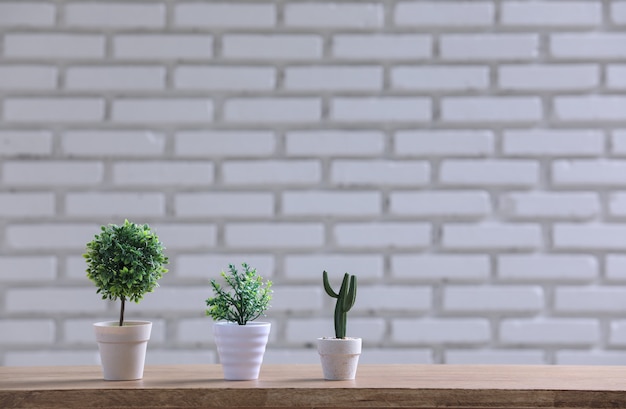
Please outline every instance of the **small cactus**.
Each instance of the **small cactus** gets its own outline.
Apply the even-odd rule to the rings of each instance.
[[[328,273],[323,270],[323,283],[326,293],[330,296],[337,299],[334,315],[335,337],[338,338],[346,338],[346,330],[347,312],[351,309],[355,302],[356,298],[357,282],[355,276],[345,273],[339,292],[337,294],[332,288],[328,280]]]

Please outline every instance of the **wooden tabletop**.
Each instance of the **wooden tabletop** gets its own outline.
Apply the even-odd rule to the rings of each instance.
[[[174,409],[183,408],[251,407],[268,408],[312,407],[321,408],[376,408],[399,407],[430,408],[440,407],[453,408],[592,408],[626,407],[626,367],[614,366],[530,366],[426,365],[360,365],[356,381],[323,381],[320,365],[263,365],[259,381],[223,381],[220,365],[175,365],[146,367],[143,380],[135,381],[103,381],[100,367],[0,367],[0,408],[7,409],[21,408],[38,409],[132,408],[137,409],[160,408]]]

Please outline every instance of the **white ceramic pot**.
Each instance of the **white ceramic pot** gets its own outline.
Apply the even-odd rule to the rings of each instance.
[[[117,321],[95,323],[94,327],[99,349],[104,378],[106,380],[134,380],[141,379],[143,375],[147,344],[150,337],[152,323],[148,321],[126,321],[121,328]]]
[[[267,322],[249,322],[245,325],[240,325],[230,322],[216,322],[213,327],[217,349],[225,380],[251,380],[258,379],[259,374],[270,331],[271,324]]]
[[[355,379],[357,370],[358,362],[362,347],[362,342],[361,338],[318,338],[318,351],[320,355],[324,378],[327,380],[350,380]]]

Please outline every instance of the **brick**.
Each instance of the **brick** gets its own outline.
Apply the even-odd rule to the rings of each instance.
[[[588,286],[584,287],[564,287],[555,289],[554,298],[554,305],[555,311],[565,313],[575,312],[582,313],[618,313],[622,311],[626,305],[626,287],[615,287]]]
[[[79,282],[79,280],[84,284],[86,276],[86,262],[81,252],[77,255],[73,256],[69,256],[65,258],[65,267],[62,271],[63,278],[67,278]],[[92,238],[97,232],[97,231],[93,233]]]
[[[443,122],[491,123],[512,122],[533,123],[542,119],[542,103],[540,98],[531,96],[501,96],[496,97],[443,97],[441,104],[441,117]]]
[[[566,249],[570,250],[579,249],[587,251],[596,250],[622,250],[626,249],[626,243],[624,243],[623,238],[626,233],[626,225],[620,224],[567,224],[563,223],[554,225],[553,230],[553,247],[560,250]]]
[[[67,162],[59,161],[5,161],[3,169],[3,180],[5,184],[28,186],[71,186],[92,185],[102,181],[104,170],[102,164],[98,162],[78,161]]]
[[[609,199],[608,207],[610,215],[615,216],[621,217],[626,216],[626,192],[619,192],[610,194]]]
[[[626,2],[622,1],[615,1],[610,4],[611,9],[610,10],[611,20],[613,23],[622,25],[626,24]]]
[[[337,121],[370,122],[430,122],[432,118],[432,103],[429,98],[415,97],[338,97],[333,99],[331,103],[330,114],[331,119]]]
[[[60,224],[40,223],[35,224],[12,224],[7,226],[5,230],[6,243],[10,249],[48,250],[73,249],[84,250],[85,244],[92,239],[94,235],[98,233],[98,226],[94,224],[74,224],[64,223]],[[30,293],[26,295],[35,295]]]
[[[417,90],[426,90],[438,92],[445,91],[465,91],[483,89],[488,88],[490,83],[489,74],[489,68],[485,66],[451,66],[440,65],[436,66],[425,66],[421,67],[411,66],[400,66],[391,68],[391,86],[396,89]]]
[[[565,350],[556,352],[555,361],[555,365],[622,365],[626,364],[626,354],[616,351],[577,350]]]
[[[308,131],[304,130],[302,131],[291,131],[287,132],[286,137],[285,147],[287,155],[300,156],[339,156],[343,155],[356,156],[373,156],[382,154],[385,146],[385,137],[383,133],[379,131],[319,130]]]
[[[337,160],[332,163],[331,170],[331,180],[335,185],[376,186],[384,185],[399,186],[417,186],[426,185],[430,180],[430,168],[428,163],[424,161],[397,161],[375,160],[370,161],[366,160]]]
[[[65,350],[20,351],[6,351],[4,364],[8,366],[66,366],[89,365],[99,365],[99,354],[97,350],[83,351],[74,349],[69,351]]]
[[[5,345],[25,345],[52,344],[55,340],[55,328],[54,321],[49,319],[32,319],[26,320],[8,319],[4,319],[0,324],[0,333],[2,333],[2,337],[0,337],[0,344]]]
[[[498,86],[503,89],[520,90],[587,90],[598,86],[600,79],[600,71],[599,66],[592,64],[582,64],[570,65],[556,64],[554,65],[505,65],[499,67],[498,76]]]
[[[59,122],[80,123],[85,122],[100,121],[104,119],[104,100],[97,98],[67,98],[45,97],[15,97],[13,98],[7,98],[4,103],[4,117],[5,121],[21,122],[31,123],[38,122]]]
[[[478,249],[507,250],[526,250],[537,249],[543,245],[543,240],[540,226],[535,224],[501,224],[485,222],[478,224],[447,224],[443,226],[443,233],[442,244],[445,249],[454,249],[467,250]]]
[[[165,88],[165,68],[161,67],[145,66],[136,66],[132,67],[120,66],[76,66],[67,68],[65,88],[73,90],[162,90]]]
[[[391,273],[392,277],[404,280],[409,279],[413,281],[452,281],[457,282],[461,281],[474,282],[482,281],[488,278],[491,270],[489,256],[483,255],[428,254],[421,255],[407,254],[399,254],[391,256]]]
[[[626,321],[622,320],[616,320],[610,322],[609,337],[609,344],[613,346],[622,346],[626,345]]]
[[[505,344],[526,345],[538,346],[541,345],[585,345],[594,344],[600,339],[600,327],[598,321],[594,319],[566,318],[539,318],[535,319],[506,319],[501,322],[499,330],[501,342]]]
[[[501,19],[502,24],[506,26],[526,26],[571,27],[586,27],[600,25],[602,22],[602,4],[598,1],[563,1],[559,2],[541,1],[534,2],[518,1],[507,1],[502,4]]]
[[[443,3],[432,1],[404,1],[398,3],[395,8],[394,15],[394,23],[399,26],[436,27],[456,27],[487,26],[493,24],[495,13],[494,4],[484,1],[467,2],[457,1]]]
[[[384,22],[384,9],[382,4],[353,2],[349,3],[321,2],[317,3],[289,3],[285,5],[284,14],[285,25],[291,27],[340,27],[341,29],[352,28],[356,28],[360,29],[367,28],[381,27]]]
[[[605,279],[612,281],[622,281],[626,280],[626,256],[619,254],[609,254],[606,256],[605,269]]]
[[[217,230],[215,225],[197,222],[191,224],[171,223],[151,223],[152,229],[157,235],[166,248],[171,250],[182,249],[189,251],[196,249],[201,250],[205,250],[209,248],[215,248],[217,241]]]
[[[160,98],[156,99],[120,99],[113,101],[111,122],[122,123],[205,123],[213,121],[213,103],[210,99],[198,98],[179,98],[173,99]]]
[[[101,298],[100,294],[96,294],[96,288],[49,288],[14,288],[6,291],[5,298],[5,303],[6,311],[12,313],[35,313],[39,316],[50,316],[55,317],[60,313],[68,314],[101,313],[105,312],[109,303]]]
[[[390,213],[397,215],[409,215],[425,217],[480,217],[488,215],[492,211],[489,193],[482,191],[431,191],[429,192],[392,192],[389,197],[390,203]]]
[[[336,245],[340,248],[425,248],[431,245],[432,241],[431,235],[432,231],[431,225],[427,223],[407,223],[385,222],[372,222],[370,223],[339,223],[335,225],[333,234]]]
[[[214,193],[180,193],[175,196],[174,205],[174,212],[177,217],[227,217],[238,218],[261,217],[272,217],[274,213],[274,200],[272,194],[268,193],[224,192],[216,192]]]
[[[49,155],[52,151],[52,133],[48,131],[35,131],[13,130],[0,130],[0,157],[26,156],[31,155]]]
[[[272,312],[276,311],[289,313],[316,312],[323,308],[323,298],[326,294],[321,287],[313,288],[309,286],[297,285],[273,285],[272,306]]]
[[[316,342],[317,338],[326,336],[333,337],[334,333],[332,318],[328,319],[306,319],[298,318],[288,320],[286,327],[286,340],[290,343],[310,344]],[[385,321],[380,318],[349,318],[347,324],[347,336],[356,337],[369,340],[371,342],[381,342],[386,331]]]
[[[99,59],[105,56],[105,39],[103,35],[89,34],[34,33],[11,33],[5,35],[4,44],[4,53],[5,57],[18,58],[27,58],[68,59]]]
[[[338,34],[333,37],[332,56],[339,59],[378,60],[398,59],[405,60],[426,59],[432,56],[432,39],[429,35],[417,34]]]
[[[271,34],[267,35],[245,34],[225,34],[222,39],[222,56],[226,58],[239,59],[248,59],[268,61],[283,60],[301,60],[316,59],[322,56],[323,45],[321,37],[317,35],[301,34]]]
[[[540,350],[514,349],[507,349],[503,350],[499,349],[478,350],[446,349],[444,356],[444,363],[454,365],[465,365],[469,364],[478,365],[542,365],[547,363],[544,357],[544,352]]]
[[[129,186],[137,185],[144,186],[148,185],[153,186],[173,185],[184,186],[206,186],[211,184],[214,179],[214,168],[211,162],[191,161],[179,162],[157,161],[152,161],[148,162],[118,162],[113,165],[113,181],[116,185]]]
[[[622,121],[626,120],[626,110],[623,109],[626,104],[626,97],[611,95],[591,95],[587,96],[565,96],[555,97],[554,102],[554,112],[558,119],[562,121],[583,122],[585,121],[605,123],[607,121]]]
[[[70,216],[111,217],[115,216],[122,217],[152,217],[165,215],[165,196],[161,193],[119,193],[107,192],[103,193],[91,192],[86,193],[67,193],[65,201],[65,213]]]
[[[176,272],[179,277],[190,278],[200,278],[207,279],[218,276],[220,272],[227,271],[229,264],[234,264],[237,269],[241,269],[241,265],[244,261],[257,270],[258,274],[265,278],[271,278],[274,274],[275,266],[273,254],[252,254],[230,253],[228,254],[187,254],[181,255],[176,258]]]
[[[289,90],[326,91],[346,90],[351,91],[382,90],[383,84],[383,71],[382,67],[370,66],[299,66],[297,67],[286,67],[285,72],[284,87]]]
[[[233,160],[222,164],[222,176],[224,184],[233,185],[305,185],[318,183],[321,179],[321,167],[319,162],[315,160],[285,161],[274,160],[266,161],[237,161]]]
[[[502,149],[505,154],[512,155],[553,156],[601,156],[604,152],[605,138],[602,132],[597,130],[585,130],[569,129],[565,130],[553,129],[534,129],[530,130],[509,130],[504,132]]]
[[[626,155],[626,130],[616,130],[612,132],[611,139],[611,143],[612,153],[619,155]]]
[[[175,4],[174,13],[174,24],[179,27],[191,27],[204,29],[208,27],[215,28],[272,28],[276,23],[276,6],[272,4],[256,4],[252,3],[232,4],[225,2],[213,4],[209,3],[183,3]]]
[[[439,176],[442,183],[449,185],[459,185],[464,186],[471,185],[486,186],[484,185],[503,186],[509,185],[522,186],[533,186],[539,181],[539,163],[529,160],[498,160],[498,159],[479,161],[469,160],[446,160],[442,163]]]
[[[199,34],[118,34],[113,39],[113,56],[118,59],[123,58],[137,60],[162,60],[185,59],[210,59],[213,55],[213,37],[209,35]]]
[[[146,360],[145,364],[149,366],[162,365],[174,365],[217,364],[218,362],[216,355],[218,351],[209,351],[199,352],[196,347],[190,350],[168,349],[151,349],[149,354],[146,355]]]
[[[57,261],[55,257],[49,256],[0,256],[0,283],[21,282],[48,282],[56,279]]]
[[[54,216],[56,208],[54,194],[50,192],[41,193],[37,192],[0,192],[0,217],[11,218],[35,218],[49,216]]]
[[[319,121],[321,117],[321,100],[318,98],[304,97],[283,97],[279,98],[233,98],[226,101],[224,108],[224,120],[230,122],[249,123],[253,122],[268,123],[283,123],[314,122]]]
[[[590,60],[612,58],[622,58],[626,57],[626,49],[623,45],[626,41],[626,34],[615,32],[594,32],[590,33],[567,33],[551,34],[549,43],[551,56],[558,58],[579,59]]]
[[[373,286],[364,286],[362,285],[358,287],[358,298],[352,310],[356,312],[359,311],[383,312],[387,311],[404,312],[421,312],[428,311],[432,308],[433,298],[433,292],[431,287],[406,285],[386,286],[379,285]],[[333,288],[339,288],[340,283],[333,284]]]
[[[552,162],[552,177],[554,185],[559,186],[579,186],[592,185],[595,189],[599,186],[624,186],[626,182],[621,176],[626,170],[626,162],[613,160],[584,160],[561,160]]]
[[[186,90],[213,90],[236,91],[267,90],[273,90],[276,84],[276,69],[272,67],[261,66],[255,67],[231,66],[178,66],[175,71],[174,76],[174,83],[176,88]]]
[[[214,157],[253,156],[269,156],[275,151],[276,143],[274,133],[269,131],[234,131],[222,130],[208,131],[203,130],[201,131],[181,131],[176,134],[175,139],[175,152],[177,156],[185,156],[206,158],[208,156]]]
[[[177,326],[176,339],[177,343],[184,344],[193,343],[194,345],[203,344],[214,345],[214,339],[213,330],[210,319],[206,317],[200,318],[189,318],[177,320]]]
[[[606,80],[608,88],[619,89],[626,89],[626,65],[612,64],[607,66],[606,71]]]
[[[408,130],[397,132],[394,137],[394,142],[395,154],[401,156],[422,156],[426,157],[439,156],[480,156],[491,154],[494,150],[495,139],[492,131],[480,130],[433,130],[423,131]]]
[[[496,33],[492,34],[484,33],[478,34],[450,34],[442,35],[440,39],[440,54],[442,59],[447,60],[469,60],[473,61],[480,60],[499,60],[503,61],[514,60],[530,60],[536,58],[539,54],[539,36],[535,34],[517,33]]]
[[[356,217],[379,215],[382,211],[382,195],[378,192],[360,192],[330,191],[292,191],[283,193],[282,198],[282,214],[292,216],[308,216],[312,215],[319,216]]]
[[[284,260],[284,268],[283,275],[290,280],[294,280],[312,282],[318,283],[322,275],[322,271],[326,270],[331,275],[335,274],[339,275],[346,272],[358,274],[359,280],[363,280],[380,279],[384,273],[383,259],[382,255],[374,254],[327,254],[297,255],[287,254]]]
[[[481,318],[397,318],[391,320],[391,331],[393,343],[404,344],[480,344],[487,342],[490,338],[490,325],[488,320]]]
[[[65,21],[66,25],[70,26],[91,28],[95,27],[118,28],[158,28],[164,26],[166,9],[164,4],[118,3],[119,4],[93,3],[70,3],[65,6]]]
[[[527,281],[534,282],[543,281],[566,282],[580,282],[591,281],[597,278],[599,274],[599,267],[597,259],[593,256],[580,254],[534,254],[532,255],[504,255],[498,256],[497,263],[497,275],[499,280],[524,282]]]
[[[41,2],[5,1],[0,4],[0,27],[9,27],[13,26],[20,27],[28,26],[33,27],[49,27],[54,25],[56,12],[55,5]]]
[[[543,289],[538,286],[482,286],[448,286],[443,291],[443,310],[449,312],[460,312],[464,313],[472,311],[485,313],[488,312],[509,313],[514,312],[540,312],[545,306]]]
[[[0,65],[0,90],[53,90],[56,86],[58,73],[55,67],[43,65]]]
[[[170,285],[170,286],[158,288],[154,292],[146,294],[140,305],[133,307],[144,312],[156,313],[159,312],[202,312],[206,307],[204,300],[211,295],[209,286],[192,286],[188,287],[182,286]],[[208,317],[207,323],[211,321]]]
[[[82,157],[100,157],[107,156],[119,158],[122,157],[153,157],[163,154],[165,146],[165,136],[163,133],[145,130],[69,130],[61,136],[61,146],[62,150],[66,155]]]
[[[597,216],[601,213],[601,209],[599,197],[596,193],[583,192],[579,193],[557,192],[527,192],[522,193],[513,193],[502,196],[500,200],[500,209],[503,214],[513,218],[522,218],[535,219],[540,218],[563,219],[588,219]]]
[[[312,353],[309,348],[284,348],[276,349],[270,348],[266,349],[263,360],[265,364],[275,365],[286,364],[319,364],[320,360],[319,357]]]
[[[235,248],[267,248],[271,249],[282,248],[316,248],[322,246],[324,242],[324,228],[322,224],[314,223],[280,223],[276,224],[266,223],[249,223],[245,224],[229,224],[225,226],[225,241],[226,245]]]

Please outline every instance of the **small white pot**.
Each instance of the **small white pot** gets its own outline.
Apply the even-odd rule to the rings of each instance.
[[[134,380],[141,379],[143,375],[147,344],[150,337],[152,323],[148,321],[126,321],[122,327],[119,326],[119,322],[112,321],[95,323],[94,327],[100,354],[104,378],[106,380]]]
[[[362,342],[361,338],[318,338],[318,351],[320,355],[323,373],[326,380],[354,380],[356,375],[359,357],[361,353],[362,346]]]
[[[245,325],[240,325],[230,322],[216,322],[213,327],[217,349],[225,380],[251,380],[258,379],[259,374],[270,331],[271,324],[267,322],[249,322]]]

